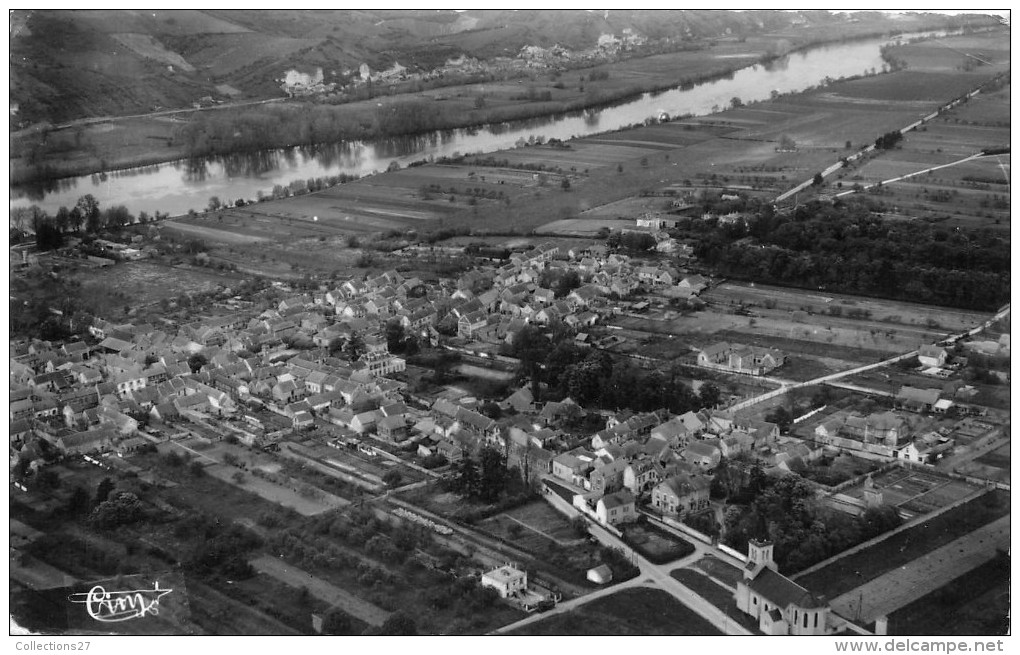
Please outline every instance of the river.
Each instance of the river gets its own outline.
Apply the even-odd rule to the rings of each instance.
[[[11,208],[37,205],[52,215],[61,206],[72,207],[80,196],[91,192],[103,207],[125,204],[132,213],[160,211],[179,216],[191,209],[203,210],[213,195],[226,202],[256,198],[258,192],[268,193],[277,184],[344,173],[361,176],[385,170],[394,160],[402,166],[425,158],[491,152],[512,148],[520,140],[535,136],[565,140],[623,128],[662,114],[703,116],[727,108],[735,96],[745,103],[769,99],[774,91],[783,94],[802,91],[825,82],[883,70],[880,47],[892,40],[879,38],[819,46],[787,55],[769,63],[752,65],[734,72],[731,76],[690,88],[651,93],[604,109],[400,138],[366,142],[354,141],[311,147],[299,147],[196,160],[188,160],[58,180],[47,189],[11,188]],[[928,32],[897,37],[939,36],[946,32]]]

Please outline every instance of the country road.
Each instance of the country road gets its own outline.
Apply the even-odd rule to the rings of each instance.
[[[80,126],[116,122],[126,120],[166,116],[184,113],[218,110],[281,102],[290,99],[282,97],[232,103],[227,103],[197,108],[192,107],[162,110],[129,115],[90,117],[53,125],[46,128],[35,125],[10,133],[10,138],[15,139],[33,134],[46,129],[57,131]]]
[[[927,168],[893,178],[881,181],[877,183],[865,186],[859,189],[850,190],[835,194],[835,198],[863,192],[873,188],[879,187],[928,173],[933,171],[966,163],[987,156],[980,153],[978,153],[956,161],[941,165]]]
[[[912,123],[898,130],[900,134],[904,134],[937,117],[941,112],[955,107],[962,99],[958,98],[941,106],[935,111]],[[812,177],[776,197],[773,203],[779,203],[813,185],[814,181]],[[845,158],[847,162],[853,162],[876,150],[876,145],[872,144]],[[820,172],[823,179],[844,167],[843,161],[838,161]],[[980,93],[980,87],[973,90],[963,98],[969,99]],[[846,195],[855,191],[840,193],[839,195]],[[969,159],[981,156],[982,155],[972,155]],[[961,162],[955,162],[947,165],[954,165]],[[945,166],[935,167],[940,168]]]
[[[791,384],[784,384],[779,388],[739,402],[727,408],[727,410],[733,412],[742,410],[764,401],[786,393],[790,390],[834,381],[873,369],[889,365],[916,355],[917,351],[913,350],[878,362],[831,374],[803,382]],[[967,337],[975,335],[999,320],[1010,314],[1011,307],[1008,303],[993,316],[980,325],[970,330],[946,337],[939,343],[950,344]]]

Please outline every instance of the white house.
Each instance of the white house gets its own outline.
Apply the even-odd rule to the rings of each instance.
[[[528,580],[526,571],[519,570],[510,564],[506,564],[481,575],[481,586],[494,588],[499,593],[500,597],[505,599],[527,590]]]
[[[612,526],[637,520],[637,514],[635,508],[635,498],[627,489],[615,493],[606,495],[599,499],[596,506],[596,514],[600,523]]]

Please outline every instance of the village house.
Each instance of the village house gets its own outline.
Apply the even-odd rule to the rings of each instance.
[[[495,589],[501,598],[505,599],[513,597],[527,590],[528,584],[527,572],[519,570],[509,564],[507,564],[482,574],[480,582],[481,586]]]
[[[759,376],[767,374],[785,363],[785,355],[776,349],[766,349],[722,342],[705,348],[699,351],[697,361],[699,366],[725,371]]]
[[[722,454],[717,444],[712,441],[693,441],[684,449],[681,454],[686,461],[704,470],[712,470],[719,464]]]
[[[484,310],[480,309],[479,310],[460,316],[457,323],[458,336],[462,338],[469,339],[474,337],[478,331],[482,330],[487,324],[488,316]]]
[[[921,365],[927,367],[940,367],[944,365],[948,358],[948,353],[944,348],[932,345],[924,345],[918,351],[918,360]]]
[[[556,456],[552,462],[552,475],[557,478],[575,486],[584,488],[590,484],[587,477],[589,471],[594,468],[595,455],[582,449],[576,449]]]
[[[688,515],[702,511],[709,507],[709,490],[710,484],[707,478],[699,476],[694,477],[685,474],[681,474],[665,479],[653,488],[651,496],[651,506],[667,515],[682,518]]]
[[[623,490],[600,497],[596,504],[595,515],[603,525],[615,526],[637,520],[638,516],[635,507],[635,497],[627,490]]]
[[[651,459],[636,459],[629,462],[624,471],[623,486],[634,495],[638,496],[654,487],[661,479],[661,473],[657,468]]]
[[[403,441],[407,436],[408,432],[406,418],[401,414],[382,417],[377,423],[377,432],[380,438],[386,439],[395,442]]]
[[[920,389],[905,385],[900,389],[895,398],[894,401],[897,406],[915,412],[931,412],[939,399],[940,393],[940,389]]]

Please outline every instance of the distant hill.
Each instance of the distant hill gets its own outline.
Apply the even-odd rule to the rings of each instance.
[[[11,126],[19,128],[32,124],[187,107],[202,98],[259,99],[282,96],[279,80],[292,68],[309,74],[322,67],[325,82],[342,79],[367,63],[374,71],[389,69],[396,61],[413,72],[428,71],[462,54],[484,60],[516,56],[524,46],[561,46],[575,51],[594,47],[601,35],[630,35],[675,46],[718,38],[741,38],[761,32],[824,24],[846,19],[825,12],[729,11],[691,11],[473,10],[462,12],[439,10],[189,10],[164,11],[142,10],[47,10],[14,12],[11,16]]]

